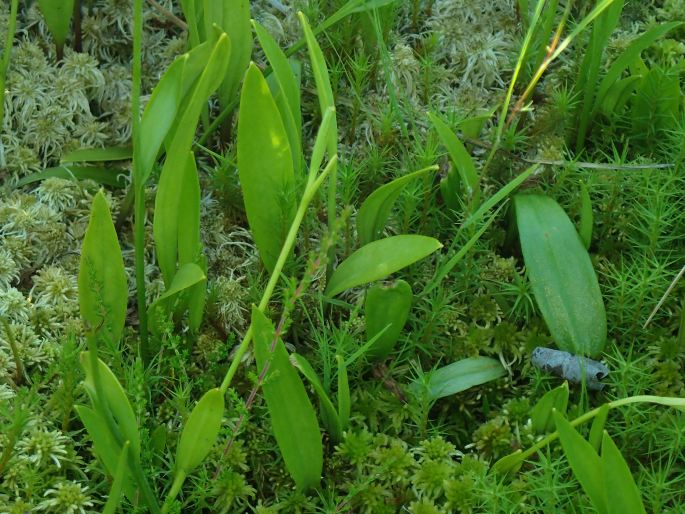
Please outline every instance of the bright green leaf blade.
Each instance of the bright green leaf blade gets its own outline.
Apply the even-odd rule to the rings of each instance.
[[[92,409],[82,405],[75,405],[74,407],[77,413],[93,442],[93,447],[95,455],[101,460],[107,472],[110,476],[116,476],[119,464],[119,459],[122,448],[116,441],[107,427],[106,421],[97,413]],[[123,489],[124,493],[129,500],[133,501],[136,489],[130,475],[125,477],[123,485]]]
[[[335,110],[331,107],[323,114],[323,118],[316,137],[310,161],[309,176],[310,181],[320,169],[326,151],[326,147],[333,125],[335,117]]]
[[[85,148],[72,151],[62,155],[60,161],[62,163],[89,162],[102,162],[111,161],[130,160],[133,156],[133,152],[132,147],[125,147],[93,148]]]
[[[130,442],[126,441],[121,449],[109,494],[105,505],[102,511],[102,514],[115,514],[118,507],[121,502],[121,497],[123,492],[126,479],[129,472],[127,462]]]
[[[603,404],[599,409],[598,413],[595,417],[592,424],[588,440],[589,442],[596,452],[599,452],[604,431],[604,427],[608,416],[609,408],[609,404]]]
[[[374,285],[367,292],[364,308],[367,341],[383,332],[373,345],[368,349],[367,353],[371,359],[380,360],[387,358],[400,336],[410,312],[413,296],[411,287],[405,280],[399,280],[390,286]]]
[[[593,228],[593,218],[592,205],[588,189],[584,182],[581,182],[580,189],[580,199],[581,203],[580,208],[580,219],[578,232],[581,239],[586,250],[590,248]]]
[[[181,185],[181,192],[177,200],[178,219],[177,223],[178,237],[178,261],[179,265],[198,261],[202,253],[202,248],[200,230],[200,196],[201,196],[199,179],[193,152],[189,152],[187,164],[179,173],[178,181]],[[157,195],[159,196],[159,189]]]
[[[22,177],[15,185],[19,187],[44,180],[48,178],[59,178],[77,180],[92,180],[102,185],[120,188],[125,187],[128,182],[127,177],[129,173],[127,170],[112,168],[66,165],[49,168]]]
[[[536,404],[531,411],[532,429],[534,433],[541,435],[553,431],[554,427],[554,422],[552,414],[554,410],[562,414],[566,413],[569,395],[568,383],[564,382],[563,384],[547,392]]]
[[[295,353],[290,355],[291,364],[298,369],[311,385],[319,398],[321,410],[321,416],[323,421],[333,440],[338,442],[342,440],[342,428],[339,416],[334,406],[315,371],[311,365],[304,356]]]
[[[101,190],[94,196],[91,215],[82,246],[78,279],[79,301],[81,316],[90,330],[95,332],[97,337],[103,338],[110,345],[117,345],[121,337],[125,322],[128,297],[128,283],[117,235],[104,194]]]
[[[338,413],[342,430],[348,429],[351,410],[351,402],[347,368],[344,359],[339,355],[335,356],[338,367],[338,372],[337,376],[338,382],[338,389],[337,393],[338,399]]]
[[[602,474],[602,467],[600,458],[589,443],[585,440],[561,414],[554,412],[554,419],[562,447],[575,476],[599,513],[603,514],[607,513],[607,497],[605,491]]]
[[[471,199],[473,206],[477,207],[480,201],[480,187],[478,174],[472,159],[469,153],[459,139],[445,123],[438,117],[432,113],[427,113],[430,119],[437,131],[441,141],[448,151],[451,159],[459,174],[467,199]]]
[[[603,434],[601,458],[605,490],[608,500],[607,505],[609,514],[647,514],[640,493],[627,464],[616,445],[605,430]]]
[[[521,467],[524,460],[522,457],[522,450],[518,449],[513,453],[501,458],[492,465],[491,469],[494,473],[503,474],[516,473]]]
[[[351,288],[385,278],[391,274],[404,268],[442,248],[442,244],[434,238],[417,235],[398,235],[375,241],[364,246],[356,251],[346,259],[335,269],[327,286],[325,294],[331,297]]]
[[[92,400],[98,399],[92,402],[104,409],[108,409],[121,432],[122,439],[130,441],[131,446],[130,451],[134,458],[140,454],[140,436],[138,430],[138,424],[132,407],[127,395],[118,379],[110,369],[102,360],[98,359],[98,370],[104,398],[98,398],[91,365],[90,352],[83,352],[80,357],[81,365],[85,373],[84,386]],[[97,412],[101,417],[106,415],[102,412]]]
[[[264,395],[271,418],[273,431],[286,467],[296,484],[299,490],[306,490],[317,486],[320,482],[323,464],[323,450],[320,431],[315,412],[301,380],[289,360],[288,354],[282,341],[277,341],[272,354],[271,350],[275,337],[273,324],[253,305],[252,314],[252,323],[254,342],[254,350],[258,368],[261,372],[268,361],[269,369],[263,387]]]
[[[428,388],[431,401],[461,392],[470,388],[499,378],[506,375],[506,371],[499,361],[486,357],[473,357],[460,360],[438,369],[432,372],[429,377]]]
[[[601,352],[605,344],[607,331],[605,310],[596,275],[588,254],[572,223],[564,211],[553,199],[539,195],[516,195],[515,202],[517,221],[523,255],[537,304],[558,347],[573,354],[595,356]]]
[[[207,279],[203,270],[196,263],[187,263],[180,268],[174,277],[168,289],[153,303],[151,307],[164,300],[169,299],[185,290],[190,288],[199,283]]]
[[[69,32],[71,21],[74,10],[74,0],[38,0],[39,6],[48,27],[58,49],[58,56],[61,52]]]
[[[295,202],[292,196],[294,180],[293,162],[287,136],[277,107],[270,92],[267,84],[258,68],[255,64],[251,64],[243,84],[239,114],[237,151],[239,174],[248,222],[265,267],[270,271],[274,268],[294,216]]]
[[[356,220],[357,228],[361,244],[364,245],[378,239],[388,220],[392,207],[406,185],[413,180],[431,171],[437,170],[437,166],[431,166],[426,168],[413,172],[398,178],[378,188],[367,197],[362,204],[358,212]]]
[[[175,470],[188,474],[203,461],[216,442],[221,426],[224,409],[224,396],[217,387],[206,392],[194,407],[184,426],[178,445],[176,456]]]

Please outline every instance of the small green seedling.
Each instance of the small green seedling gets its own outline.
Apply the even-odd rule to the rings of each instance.
[[[411,287],[405,280],[399,280],[389,285],[373,285],[367,292],[364,307],[367,341],[379,335],[375,343],[368,349],[367,354],[371,360],[384,360],[389,356],[401,333],[408,318],[411,307],[413,295]]]

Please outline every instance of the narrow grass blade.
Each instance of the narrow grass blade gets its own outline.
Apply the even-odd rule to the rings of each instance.
[[[578,355],[597,356],[605,346],[607,330],[605,310],[596,275],[589,257],[571,221],[563,210],[553,199],[540,195],[522,195],[515,196],[516,215],[523,256],[537,303],[557,346],[562,350]]]
[[[605,424],[608,416],[609,408],[609,404],[603,404],[599,409],[599,411],[592,424],[588,440],[589,442],[596,452],[599,452],[601,447]]]
[[[367,341],[379,335],[376,341],[367,351],[369,358],[375,360],[383,360],[388,357],[399,337],[409,316],[413,297],[411,286],[405,280],[399,280],[389,286],[375,285],[368,289],[364,306]]]
[[[337,379],[338,383],[337,400],[338,398],[338,412],[341,428],[343,431],[347,429],[349,425],[351,408],[351,402],[347,368],[344,359],[339,355],[335,356],[338,367]]]
[[[603,437],[601,458],[604,482],[607,498],[607,513],[612,514],[647,514],[639,490],[634,481],[628,465],[608,433],[604,430]]]
[[[294,215],[295,205],[293,194],[294,175],[292,155],[286,132],[277,107],[266,82],[256,64],[251,64],[243,84],[239,114],[237,151],[240,180],[249,225],[264,265],[269,271],[273,270]]]
[[[486,357],[474,357],[460,360],[435,370],[430,373],[428,385],[430,399],[435,400],[461,392],[470,388],[496,379],[506,375],[506,371],[500,362],[494,359]],[[411,387],[418,387],[417,382]]]
[[[590,248],[592,238],[593,224],[593,213],[591,200],[588,189],[584,182],[581,182],[580,187],[580,219],[578,231],[580,237],[586,250]]]
[[[357,250],[340,264],[333,273],[327,286],[325,294],[332,297],[350,288],[385,278],[391,274],[402,269],[427,256],[441,248],[442,244],[434,238],[417,235],[400,235],[386,238],[370,243]]]
[[[89,224],[82,245],[78,281],[79,301],[81,316],[90,329],[112,346],[118,344],[124,328],[128,298],[128,283],[117,235],[104,194],[100,190],[94,197]]]
[[[573,427],[561,414],[554,412],[554,419],[562,447],[575,476],[599,513],[607,514],[607,499],[602,472],[602,464],[600,458],[592,447]]]
[[[376,240],[380,237],[390,215],[392,207],[406,185],[413,180],[422,176],[431,171],[436,171],[438,166],[431,166],[426,168],[407,174],[379,187],[366,198],[359,209],[356,220],[357,230],[361,244],[364,245]]]
[[[175,464],[176,473],[181,472],[187,475],[203,461],[216,442],[221,426],[224,409],[224,396],[217,387],[206,392],[194,407],[184,426],[178,445]]]
[[[62,155],[60,159],[60,163],[93,162],[101,162],[127,160],[133,159],[133,149],[129,146],[124,147],[92,148],[85,148],[72,151]]]
[[[569,395],[568,383],[565,381],[562,385],[547,392],[536,404],[531,411],[532,428],[533,432],[539,435],[551,432],[554,428],[554,422],[552,414],[554,410],[565,416],[568,403]]]
[[[75,180],[92,180],[102,185],[118,188],[124,188],[128,182],[127,177],[129,172],[123,169],[83,166],[64,165],[57,167],[47,168],[41,171],[30,174],[23,177],[16,183],[16,187],[21,187],[32,183],[39,182],[48,178],[59,178]]]
[[[271,419],[273,432],[284,460],[285,465],[300,491],[317,486],[320,482],[323,463],[323,450],[320,431],[315,412],[300,378],[291,364],[283,342],[277,339],[273,325],[262,312],[253,306],[252,315],[252,324],[254,339],[254,348],[258,369],[263,372],[268,362],[269,367],[263,386],[263,391]]]

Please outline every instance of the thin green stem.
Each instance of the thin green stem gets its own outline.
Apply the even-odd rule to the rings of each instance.
[[[326,178],[336,166],[338,156],[334,156],[327,164],[323,171],[316,179],[312,180],[314,171],[310,170],[309,180],[286,238],[273,271],[257,308],[263,313],[272,296],[283,268],[295,242],[296,236],[307,209],[316,192]],[[250,326],[246,332],[236,352],[220,387],[222,394],[226,392],[236,372],[242,358],[249,346],[252,336],[252,327]]]
[[[4,99],[6,76],[9,65],[14,37],[16,30],[16,24],[18,8],[18,0],[12,0],[10,11],[9,21],[2,58],[0,62],[0,126],[2,126],[4,118]],[[5,166],[4,152],[0,142],[0,168]]]

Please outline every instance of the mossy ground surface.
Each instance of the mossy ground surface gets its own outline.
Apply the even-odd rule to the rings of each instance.
[[[325,460],[321,490],[307,495],[295,492],[271,433],[266,404],[258,397],[229,452],[224,451],[255,379],[253,359],[246,359],[231,387],[219,444],[184,486],[176,512],[528,512],[595,512],[578,485],[558,444],[542,451],[514,477],[502,478],[487,471],[496,459],[534,442],[529,410],[544,393],[560,383],[530,365],[531,349],[554,344],[538,312],[507,215],[501,215],[438,289],[416,298],[405,330],[390,360],[382,366],[358,361],[350,370],[353,423],[338,446],[324,436]],[[85,332],[79,317],[77,279],[79,254],[94,194],[102,187],[94,182],[50,178],[19,187],[17,181],[59,163],[62,155],[78,148],[130,145],[131,1],[93,0],[84,11],[82,54],[68,49],[59,64],[38,7],[21,8],[7,82],[0,160],[0,343],[0,513],[48,512],[53,513],[101,512],[109,490],[109,481],[72,406],[86,401],[79,358]],[[609,401],[640,393],[685,397],[685,349],[681,321],[685,281],[678,283],[646,329],[643,324],[685,261],[685,116],[661,134],[638,134],[620,113],[597,121],[580,156],[564,144],[573,128],[571,88],[584,47],[582,36],[542,78],[530,110],[506,136],[481,185],[489,196],[536,159],[625,164],[674,163],[673,167],[623,170],[551,165],[527,185],[554,197],[575,221],[580,214],[579,183],[587,183],[595,217],[591,253],[605,303],[609,334],[602,359],[611,370],[602,393],[571,386],[569,418]],[[436,0],[427,2],[399,2],[378,11],[376,21],[363,14],[346,18],[318,38],[327,59],[336,100],[340,139],[338,203],[347,214],[337,238],[339,260],[355,250],[354,216],[362,200],[387,181],[436,162],[445,173],[449,161],[425,113],[430,110],[453,122],[492,110],[502,102],[524,34],[514,1]],[[131,290],[127,332],[120,346],[101,349],[102,356],[125,386],[142,427],[143,462],[161,499],[168,487],[179,432],[199,395],[221,381],[267,279],[246,224],[235,163],[234,118],[196,152],[202,184],[202,231],[208,262],[208,301],[202,330],[192,337],[170,325],[158,341],[163,353],[146,369],[135,358],[137,341],[131,222],[124,217],[118,227]],[[659,406],[630,406],[611,411],[606,428],[627,460],[648,512],[685,513],[685,413]],[[361,289],[344,294],[345,307],[323,304],[324,277],[318,275],[293,312],[285,342],[307,357],[324,380],[330,380],[336,354],[351,355],[365,340]],[[464,214],[445,208],[436,177],[406,186],[393,211],[386,234],[423,233],[451,245]],[[506,365],[506,377],[427,405],[406,388],[422,371],[475,355],[493,356]],[[143,49],[143,91],[148,94],[168,64],[186,49],[186,34],[158,10],[146,4]],[[315,26],[343,2],[253,2],[251,12],[285,48],[301,37],[296,11],[302,9]],[[636,37],[655,24],[685,18],[683,1],[628,2],[606,51],[609,62]],[[305,222],[288,277],[300,276],[310,253],[318,250],[325,230],[325,206],[317,203]],[[643,52],[644,62],[680,74],[685,63],[682,27]],[[310,148],[320,119],[314,83],[304,51],[302,94],[305,148]],[[429,257],[401,273],[417,292],[432,277],[437,262]],[[150,243],[146,277],[149,303],[164,290]],[[495,129],[490,121],[468,148],[481,166]],[[126,189],[108,187],[105,192],[114,217],[120,215]],[[276,319],[289,288],[283,287],[269,309]],[[8,14],[2,6],[0,34],[6,33]],[[158,2],[181,16],[176,2]],[[150,220],[155,190],[148,187]],[[263,65],[262,51],[255,49],[252,59]],[[116,163],[125,174],[130,163]],[[125,512],[143,512],[127,504]]]

